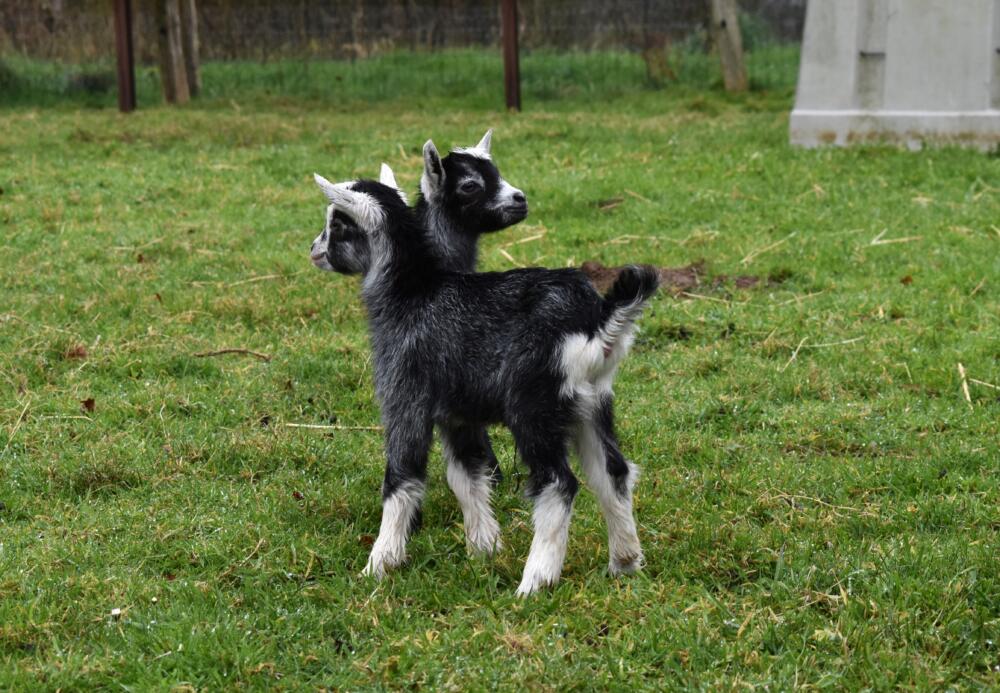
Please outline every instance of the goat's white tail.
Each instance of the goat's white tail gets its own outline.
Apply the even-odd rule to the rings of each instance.
[[[624,340],[630,340],[635,323],[641,315],[645,305],[659,287],[659,273],[656,268],[649,266],[632,265],[624,267],[604,299],[600,335],[606,353],[609,353]]]

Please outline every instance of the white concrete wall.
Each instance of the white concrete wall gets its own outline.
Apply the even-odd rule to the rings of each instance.
[[[927,142],[954,143],[988,149],[1000,144],[1000,0],[809,0],[797,95],[790,126],[792,143],[805,146],[887,140],[918,147]]]

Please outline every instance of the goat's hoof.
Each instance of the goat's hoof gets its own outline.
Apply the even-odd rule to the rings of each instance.
[[[370,560],[361,572],[359,576],[366,578],[374,578],[380,581],[385,574],[385,569],[380,566],[375,566]]]
[[[555,585],[558,581],[558,576],[551,578],[538,574],[533,575],[525,575],[516,591],[516,596],[523,598],[527,597],[541,590],[541,589]]]
[[[467,545],[469,554],[475,557],[490,557],[499,553],[502,549],[502,543],[498,535],[491,539],[476,538],[476,539],[468,538]]]
[[[633,574],[641,569],[643,562],[643,556],[641,552],[630,556],[612,557],[609,563],[608,569],[611,576],[616,576]]]
[[[538,591],[541,587],[541,585],[526,585],[522,582],[519,586],[515,593],[517,597],[522,598],[526,598]]]
[[[370,556],[366,565],[361,574],[362,577],[372,577],[379,581],[386,575],[387,571],[402,564],[406,558],[395,561],[391,561],[383,557],[377,557],[374,555]]]

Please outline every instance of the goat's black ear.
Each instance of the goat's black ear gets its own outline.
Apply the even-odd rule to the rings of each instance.
[[[430,200],[436,196],[443,187],[445,176],[441,158],[432,140],[428,140],[423,147],[424,167],[424,171],[421,180],[421,191],[425,198]]]

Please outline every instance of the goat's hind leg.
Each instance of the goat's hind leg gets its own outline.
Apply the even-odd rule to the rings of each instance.
[[[518,596],[527,596],[543,587],[556,584],[559,580],[566,553],[572,504],[578,489],[578,483],[568,464],[566,442],[562,437],[552,438],[552,433],[527,432],[512,429],[518,449],[531,472],[529,495],[534,501],[533,516],[534,534],[520,585],[517,590]]]
[[[616,575],[635,572],[641,567],[643,556],[634,518],[632,504],[632,490],[639,472],[634,464],[627,460],[620,451],[614,431],[612,401],[611,396],[605,396],[591,419],[581,423],[576,436],[576,448],[589,486],[598,498],[608,528],[609,548],[609,573]]]
[[[443,453],[447,464],[447,479],[461,506],[467,545],[473,553],[491,554],[501,549],[500,529],[492,511],[490,497],[499,467],[490,445],[485,428],[479,425],[442,423],[438,426],[441,437]]]
[[[383,506],[380,530],[363,573],[381,578],[387,570],[401,565],[406,560],[406,543],[410,534],[420,523],[420,506],[424,494],[428,451],[430,446],[432,426],[429,418],[412,415],[386,420],[385,440],[387,462],[382,490]]]

